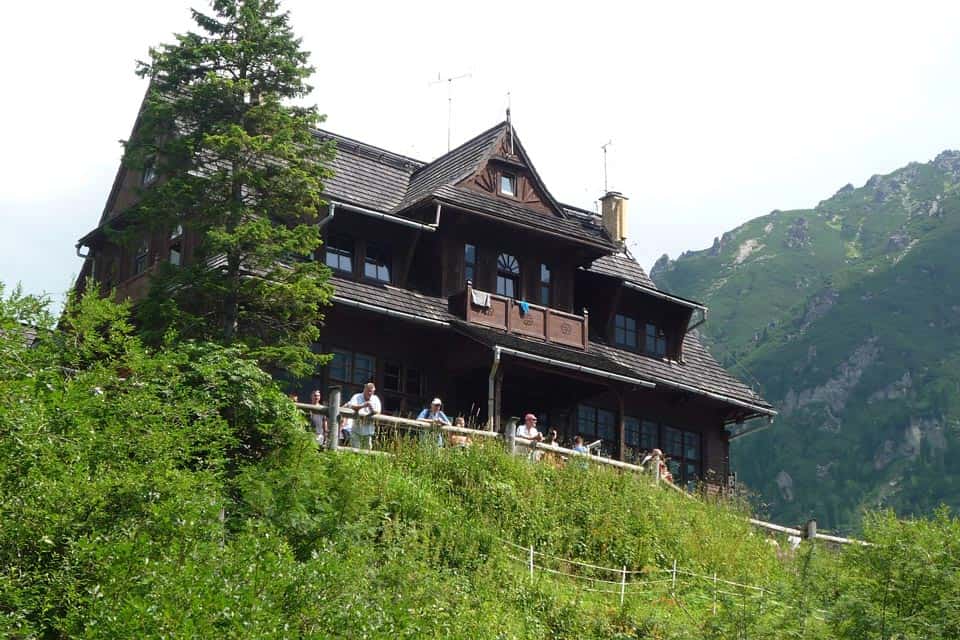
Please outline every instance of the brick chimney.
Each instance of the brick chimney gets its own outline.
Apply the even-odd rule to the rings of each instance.
[[[601,209],[603,226],[613,241],[622,244],[626,238],[626,218],[627,198],[618,192],[610,191],[605,194],[601,199]]]

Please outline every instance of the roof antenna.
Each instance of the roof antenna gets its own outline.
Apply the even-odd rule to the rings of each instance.
[[[510,137],[510,141],[509,152],[511,156],[515,154],[514,147],[514,133],[512,125],[511,116],[511,93],[509,90],[506,95],[507,97],[506,120],[509,130]]]
[[[447,152],[451,151],[451,134],[452,112],[452,86],[454,81],[462,79],[470,78],[471,74],[464,74],[457,76],[453,76],[443,79],[438,71],[437,80],[430,82],[427,86],[432,86],[440,83],[447,82],[448,98],[448,115],[447,138]]]
[[[612,145],[612,140],[607,140],[609,141],[601,146],[603,153],[604,184],[604,194],[608,193],[608,174],[607,163],[608,147]]]

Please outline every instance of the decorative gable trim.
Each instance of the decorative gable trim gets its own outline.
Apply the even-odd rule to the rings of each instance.
[[[536,170],[511,124],[504,122],[500,133],[481,158],[472,172],[456,183],[456,185],[499,198],[548,214],[566,218],[567,214],[549,192]],[[508,196],[501,193],[500,186],[500,177],[506,174],[516,177],[516,187],[514,196]]]

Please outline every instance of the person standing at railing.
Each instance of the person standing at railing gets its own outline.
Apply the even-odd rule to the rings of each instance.
[[[517,427],[515,436],[536,442],[543,441],[543,435],[537,430],[537,418],[532,412],[525,415],[523,424]],[[539,461],[542,453],[532,449],[530,453],[530,458],[535,461]]]
[[[381,413],[382,409],[381,401],[375,394],[376,388],[374,382],[367,382],[363,391],[354,395],[348,403],[347,408],[354,410],[358,419],[349,416],[344,423],[344,428],[350,431],[350,443],[352,447],[357,448],[372,449],[372,442],[375,431],[375,426],[372,420],[364,419]]]
[[[328,427],[326,415],[318,412],[310,414],[310,421],[313,426],[317,443],[321,446],[325,446],[328,436]],[[321,390],[314,390],[311,395],[311,404],[317,406],[321,405],[323,397]]]
[[[418,416],[417,420],[427,420],[434,424],[451,425],[450,419],[446,416],[442,410],[442,402],[440,398],[434,398],[429,408],[424,408]],[[443,447],[443,441],[442,432],[436,433],[436,443],[438,447]],[[429,432],[423,431],[421,439],[424,443],[428,441]]]
[[[456,433],[452,433],[449,437],[450,444],[455,447],[459,447],[464,448],[469,447],[472,443],[471,438],[467,435]],[[465,419],[462,416],[458,416],[454,422],[454,426],[462,428],[466,427]]]

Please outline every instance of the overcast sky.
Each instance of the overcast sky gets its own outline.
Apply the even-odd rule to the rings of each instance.
[[[562,201],[589,208],[603,192],[603,144],[609,140],[609,186],[629,196],[630,246],[646,268],[661,254],[707,247],[715,236],[769,210],[811,207],[846,183],[862,184],[871,174],[889,172],[913,160],[926,161],[945,148],[960,148],[960,2],[601,2],[372,3],[289,0],[285,4],[317,70],[313,100],[328,116],[327,129],[427,161],[446,151],[447,93],[444,84],[429,86],[438,76],[472,75],[454,84],[453,145],[503,120],[509,90],[517,132],[552,193]],[[3,127],[3,152],[0,156],[0,281],[60,297],[82,265],[74,250],[75,241],[97,223],[120,158],[118,140],[127,137],[146,84],[134,75],[134,62],[156,44],[192,27],[188,7],[207,8],[201,0],[8,2],[0,32],[0,121]]]

